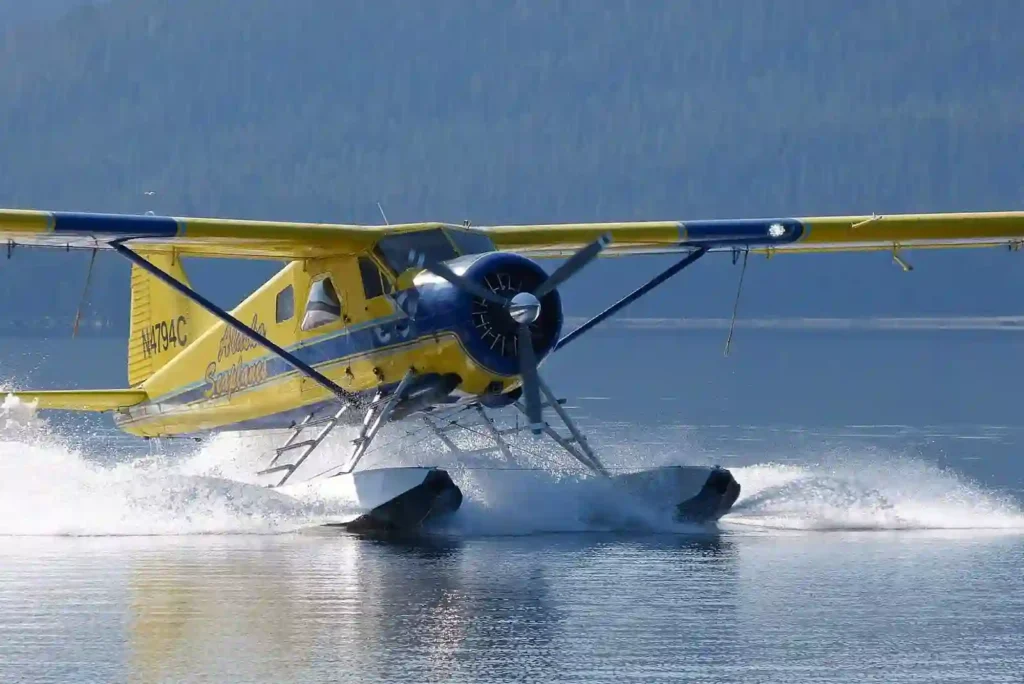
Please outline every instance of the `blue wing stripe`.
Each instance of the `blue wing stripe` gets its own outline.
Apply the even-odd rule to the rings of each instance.
[[[62,233],[86,235],[106,235],[118,237],[147,237],[164,238],[175,237],[178,233],[178,223],[174,218],[160,216],[138,215],[94,214],[63,212],[53,212],[55,233]]]
[[[744,220],[721,220],[687,221],[682,224],[685,235],[685,242],[689,244],[736,244],[759,245],[782,244],[790,243],[800,239],[805,229],[801,222],[793,219],[746,219]]]

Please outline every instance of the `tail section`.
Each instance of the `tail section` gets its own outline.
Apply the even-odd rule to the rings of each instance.
[[[8,396],[12,396],[39,409],[50,409],[103,412],[127,408],[143,402],[148,398],[146,392],[139,390],[50,390],[40,391],[11,392]]]
[[[128,378],[130,386],[137,387],[177,356],[215,321],[211,315],[134,264],[131,271],[131,318],[128,351]],[[188,281],[179,256],[172,254],[142,254],[147,260],[186,285]]]

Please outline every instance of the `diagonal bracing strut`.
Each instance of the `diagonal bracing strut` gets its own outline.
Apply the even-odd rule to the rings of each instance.
[[[559,340],[552,351],[557,351],[592,328],[643,296],[705,255],[708,251],[708,247],[699,247],[642,286],[627,295],[608,308],[593,317]]]
[[[380,428],[388,421],[395,406],[399,402],[415,375],[415,371],[411,368],[406,373],[395,390],[388,395],[381,405],[374,404],[369,407],[365,415],[359,435],[354,442],[355,447],[349,460],[339,474],[347,474],[352,472],[360,460],[365,454]]]
[[[113,249],[133,263],[169,286],[180,294],[201,307],[222,321],[280,358],[287,363],[331,392],[348,405],[354,406],[358,403],[353,395],[288,351],[273,342],[233,316],[123,244],[122,240],[114,240],[110,244]]]

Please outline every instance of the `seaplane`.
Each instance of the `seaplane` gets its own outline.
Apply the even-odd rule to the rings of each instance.
[[[253,455],[257,481],[291,496],[308,493],[352,501],[352,515],[332,523],[353,530],[411,532],[456,514],[464,495],[443,467],[359,467],[385,425],[412,421],[433,435],[455,459],[490,452],[510,459],[512,439],[546,440],[590,476],[670,512],[678,520],[714,522],[731,510],[741,486],[726,468],[679,465],[620,473],[607,468],[563,402],[538,373],[542,362],[711,252],[726,252],[745,261],[750,256],[854,251],[887,253],[908,271],[907,250],[997,246],[1018,251],[1024,242],[1024,212],[1002,212],[488,226],[438,223],[369,226],[0,209],[0,238],[6,242],[8,258],[22,246],[112,251],[131,262],[127,389],[11,390],[11,394],[38,409],[107,412],[122,431],[145,438],[201,437],[225,431],[263,430],[281,434],[283,442],[270,453]],[[652,255],[677,254],[679,260],[565,335],[560,287],[597,258]],[[283,268],[230,311],[218,306],[191,286],[182,261],[193,258],[278,260]],[[355,435],[326,467],[310,471],[303,465],[338,425]],[[549,273],[538,260],[563,260]],[[458,430],[470,430],[474,440],[459,439]]]

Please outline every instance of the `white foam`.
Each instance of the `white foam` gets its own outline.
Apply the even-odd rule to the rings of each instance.
[[[1024,512],[1008,497],[997,496],[953,473],[908,457],[873,453],[835,453],[815,465],[765,464],[731,469],[742,487],[742,495],[722,524],[793,530],[1024,530]]]
[[[143,458],[123,458],[111,436],[59,437],[27,407],[10,398],[0,408],[0,535],[172,535],[230,533],[275,534],[310,527],[349,513],[342,502],[300,501],[254,483],[253,475],[260,458],[281,442],[281,434],[223,434],[183,454],[159,453]],[[992,494],[958,476],[905,457],[865,454],[835,454],[812,465],[765,464],[732,468],[744,492],[722,527],[736,529],[1024,529],[1024,515],[1017,504]],[[447,468],[464,493],[463,509],[447,530],[454,534],[477,535],[609,530],[693,532],[696,528],[680,526],[597,479],[580,477],[564,460],[552,460],[553,449],[524,437],[532,453],[512,461],[484,457],[457,463],[429,440],[398,441],[399,429],[382,434],[383,449],[367,456],[367,465],[436,465]],[[609,464],[637,468],[684,462],[707,462],[705,458],[685,455],[685,433],[673,428],[657,448],[622,438],[606,439],[602,449]],[[318,457],[329,463],[336,460],[350,435],[341,430]]]
[[[57,437],[26,407],[9,398],[0,412],[0,535],[160,535],[279,532],[301,528],[340,511],[325,509],[322,503],[300,502],[262,487],[200,471],[195,461],[163,455],[120,462],[97,446],[97,440],[80,440]],[[196,458],[210,458],[201,452]]]

